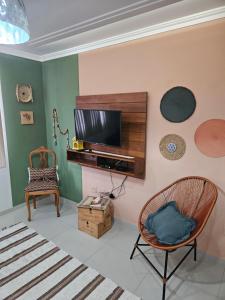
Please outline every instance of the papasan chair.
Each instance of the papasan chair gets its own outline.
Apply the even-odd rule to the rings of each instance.
[[[140,213],[138,223],[139,234],[130,257],[132,259],[136,249],[139,251],[151,266],[160,277],[163,283],[162,300],[165,300],[166,292],[166,286],[167,282],[172,276],[178,268],[184,261],[190,253],[194,250],[194,259],[196,262],[197,256],[197,238],[204,228],[216,202],[218,194],[215,184],[203,177],[192,176],[179,179],[155,195],[145,204]],[[171,201],[175,201],[181,213],[196,220],[196,228],[192,231],[190,236],[187,240],[175,245],[170,245],[160,244],[157,240],[155,235],[150,234],[144,225],[146,220],[150,213],[154,213],[164,204]],[[148,246],[159,249],[165,252],[164,271],[162,275],[152,263],[140,247],[142,246]],[[190,247],[188,251],[173,270],[167,276],[168,254],[184,246]],[[145,243],[139,243],[141,237]]]

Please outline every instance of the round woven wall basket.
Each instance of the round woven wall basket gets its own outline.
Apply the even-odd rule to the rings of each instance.
[[[181,158],[184,154],[186,149],[186,144],[183,138],[177,135],[173,134],[170,134],[165,136],[161,139],[159,147],[160,149],[161,154],[167,159],[170,160],[177,160]]]

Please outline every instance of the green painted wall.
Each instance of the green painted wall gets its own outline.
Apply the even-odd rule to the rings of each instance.
[[[58,144],[56,147],[53,142],[52,112],[53,108],[57,109],[62,129],[69,128],[70,136],[70,142],[75,133],[74,130],[74,118],[75,98],[79,94],[78,75],[78,55],[73,55],[71,56],[49,61],[42,64],[43,72],[43,87],[45,103],[46,127],[48,147],[54,149],[57,155],[59,168],[59,173],[61,184],[61,195],[78,203],[82,197],[82,186],[81,167],[75,164],[67,162],[66,157],[66,137],[62,136],[57,133],[58,137]]]
[[[0,54],[0,72],[2,89],[3,103],[5,115],[6,129],[8,149],[10,173],[12,190],[13,206],[24,202],[24,188],[27,183],[28,177],[27,171],[28,161],[28,155],[31,150],[40,146],[41,145],[46,145],[46,129],[44,109],[44,103],[42,89],[42,67],[41,63],[8,55]],[[16,99],[16,83],[30,83],[33,88],[33,92],[34,102],[26,104],[18,103]],[[34,125],[20,125],[20,113],[18,113],[23,110],[32,110],[34,113]]]

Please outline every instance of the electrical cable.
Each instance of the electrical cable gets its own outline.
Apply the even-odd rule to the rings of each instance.
[[[112,173],[110,171],[110,176],[112,187],[113,190],[114,188],[115,187],[113,182]]]
[[[125,180],[126,181],[128,176],[125,176],[125,177],[122,182],[121,184],[116,187],[115,187],[112,176],[112,175],[110,171],[110,176],[112,185],[112,189],[110,193],[110,197],[111,199],[118,198],[121,194],[123,188],[124,192],[126,192],[124,184],[125,184]],[[116,196],[113,194],[118,190],[119,188],[119,190]]]

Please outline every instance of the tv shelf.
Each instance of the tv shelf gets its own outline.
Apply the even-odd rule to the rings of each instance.
[[[147,104],[148,92],[137,92],[133,93],[108,94],[98,95],[85,95],[76,97],[76,109],[109,110],[117,110],[121,112],[121,147],[115,147],[92,143],[84,142],[84,148],[92,151],[83,151],[81,152],[71,149],[67,151],[67,159],[72,162],[80,164],[80,165],[93,168],[143,179],[145,178],[146,145]]]
[[[132,158],[128,158],[115,156],[111,153],[107,154],[103,154],[94,152],[80,151],[69,149],[71,150],[67,150],[67,160],[71,162],[79,164],[83,166],[99,169],[111,172],[125,175],[142,179],[144,178],[143,167],[143,162],[138,159]]]

